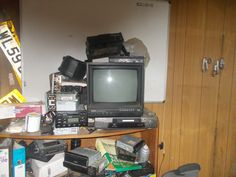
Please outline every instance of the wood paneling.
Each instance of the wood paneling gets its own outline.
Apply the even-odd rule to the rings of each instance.
[[[231,0],[196,0],[192,1],[188,0],[173,0],[171,10],[168,74],[166,103],[160,104],[153,104],[152,109],[157,113],[160,120],[160,142],[165,142],[165,151],[159,151],[159,169],[161,173],[174,169],[183,164],[194,162],[201,164],[201,170],[200,177],[236,177],[236,158],[235,154],[236,150],[236,132],[234,127],[235,123],[236,110],[235,105],[236,92],[235,83],[235,62],[236,45],[235,32],[235,1]],[[211,76],[213,65],[220,57],[225,57],[225,69],[218,75],[214,77]],[[209,67],[209,71],[203,74],[201,70],[201,62],[203,57],[211,57],[213,62]],[[163,152],[166,155],[162,164]]]
[[[182,118],[181,120],[182,110],[181,106],[183,89],[182,87],[183,83],[184,66],[185,56],[184,51],[186,43],[186,28],[185,28],[187,20],[187,3],[183,3],[182,1],[173,1],[172,6],[172,14],[171,25],[173,22],[176,26],[170,26],[171,30],[170,43],[171,44],[169,50],[174,52],[169,52],[169,65],[171,64],[171,69],[169,66],[168,74],[168,86],[167,99],[170,98],[172,103],[170,109],[164,109],[168,112],[172,112],[168,118],[171,122],[171,126],[170,153],[170,157],[168,160],[170,164],[170,168],[177,167],[179,163],[179,158],[178,153],[179,155],[180,150],[181,126]],[[178,58],[178,63],[176,63],[176,58]],[[174,40],[172,43],[172,38]],[[171,89],[168,88],[171,87]]]
[[[201,174],[205,176],[212,176],[212,171],[214,163],[215,133],[216,122],[217,116],[217,108],[219,80],[219,76],[212,77],[211,72],[213,68],[212,66],[216,60],[222,55],[221,51],[222,45],[222,33],[223,29],[224,13],[225,1],[219,0],[208,0],[207,4],[206,21],[204,36],[204,51],[202,57],[211,57],[213,62],[209,68],[209,72],[202,74],[201,93],[200,111],[199,120],[200,124],[199,128],[198,152],[198,159],[198,163],[202,164]]]
[[[198,0],[194,1],[188,1],[187,7],[187,12],[186,33],[184,59],[185,57],[184,64],[183,87],[182,98],[181,127],[180,150],[181,155],[179,160],[181,164],[188,162],[192,162],[197,160],[198,152],[197,146],[198,140],[199,118],[200,109],[201,87],[201,73],[199,67],[199,59],[202,57],[203,49],[204,37],[205,15],[205,9],[206,5],[204,0]]]
[[[215,161],[214,172],[214,176],[225,177],[223,176],[232,177],[236,177],[236,158],[235,154],[236,150],[235,143],[236,136],[234,128],[232,123],[235,123],[235,98],[236,100],[235,93],[235,77],[236,79],[235,70],[235,65],[236,59],[235,61],[236,43],[236,27],[235,16],[236,2],[233,0],[228,0],[226,6],[226,11],[224,25],[224,44],[222,54],[224,58],[226,64],[224,69],[220,76],[219,98],[218,105],[217,119],[216,132],[216,146],[215,153],[216,153],[214,161]]]

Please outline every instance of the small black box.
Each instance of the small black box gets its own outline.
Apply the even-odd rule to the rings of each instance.
[[[112,56],[120,54],[122,49],[124,40],[122,34],[123,33],[110,33],[106,34],[102,34],[95,36],[91,36],[87,37],[86,44],[86,53],[88,58],[89,59],[87,60],[91,62],[93,58],[94,59]]]
[[[67,145],[64,140],[34,140],[33,142],[26,147],[26,154],[27,158],[30,158],[42,161],[44,162],[48,162],[55,154],[60,153],[65,151],[67,147]]]
[[[101,156],[100,152],[97,151],[92,149],[86,148],[85,148],[78,147],[70,151],[65,152],[64,165],[66,167],[75,171],[86,173],[87,173],[88,167],[89,166],[101,158]]]
[[[64,56],[61,65],[58,69],[62,74],[68,77],[73,80],[82,80],[86,73],[86,63],[82,61],[76,59],[70,56]]]
[[[119,139],[116,141],[116,146],[127,151],[131,153],[135,153],[139,151],[144,144],[144,140],[143,139],[128,135],[125,135],[123,136]]]
[[[117,158],[123,160],[132,162],[136,162],[135,161],[138,155],[136,154],[138,153],[131,153],[121,148],[117,147],[116,148]]]

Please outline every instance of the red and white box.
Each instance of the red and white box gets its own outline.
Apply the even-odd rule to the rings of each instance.
[[[11,104],[0,104],[0,119],[15,118],[25,118],[25,116],[29,113],[35,112],[36,113],[43,114],[45,111],[45,104],[44,106],[43,102],[25,102],[27,103]]]

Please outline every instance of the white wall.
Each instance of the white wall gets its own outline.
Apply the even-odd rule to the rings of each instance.
[[[135,37],[142,40],[147,47],[151,58],[150,62],[146,70],[145,85],[145,102],[160,102],[165,100],[166,90],[167,66],[168,40],[169,3],[165,1],[149,0],[72,0],[21,0],[21,38],[23,58],[23,79],[24,81],[23,94],[28,101],[43,100],[45,92],[49,90],[49,73],[57,72],[62,60],[62,56],[69,55],[81,60],[86,60],[85,49],[85,45],[86,37],[100,34],[122,32],[124,39],[127,40]]]

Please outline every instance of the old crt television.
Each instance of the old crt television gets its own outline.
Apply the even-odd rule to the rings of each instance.
[[[144,102],[144,67],[143,63],[105,63],[96,62],[92,63],[87,63],[87,108],[89,117],[130,117],[140,116],[143,114]]]

